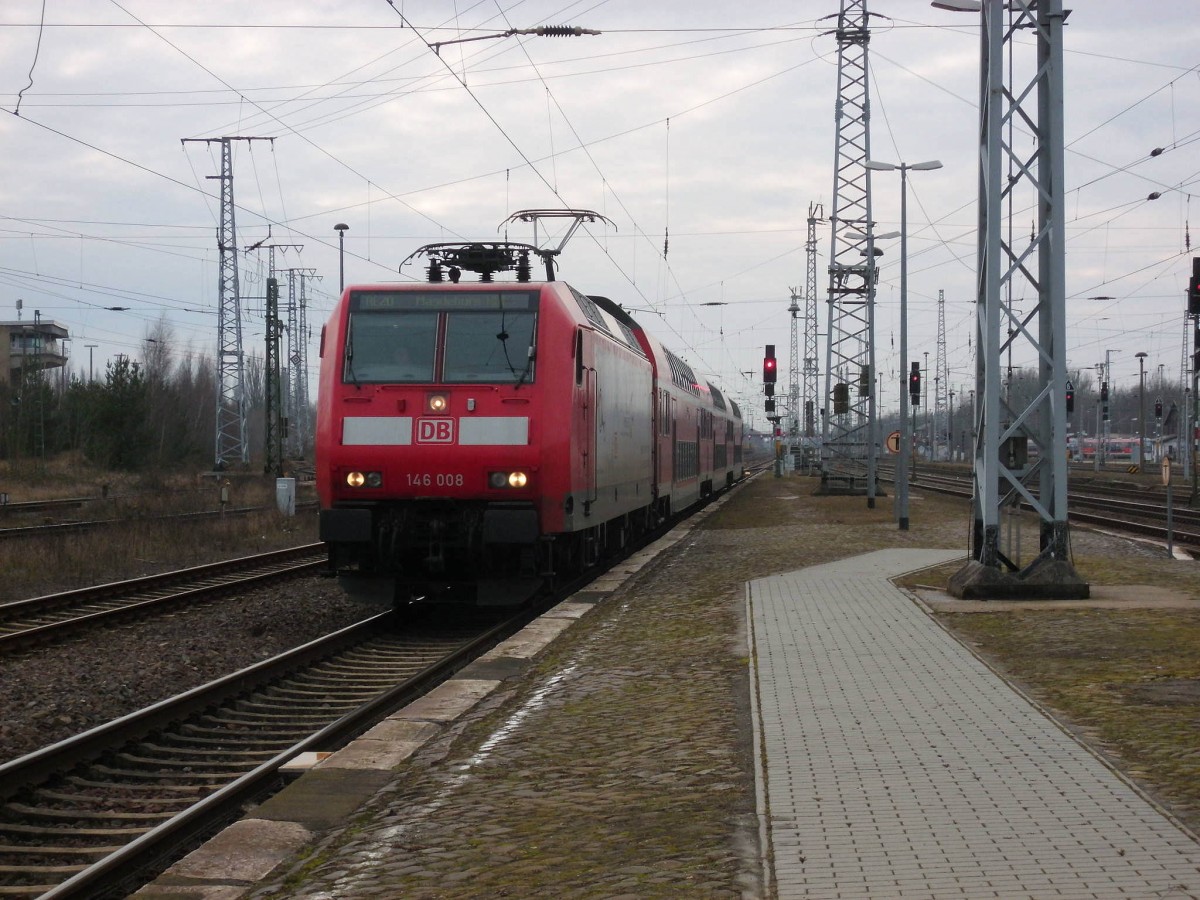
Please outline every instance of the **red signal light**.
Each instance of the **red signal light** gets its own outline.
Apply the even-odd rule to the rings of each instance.
[[[777,381],[777,362],[775,356],[775,345],[766,345],[763,363],[763,379],[764,383],[772,384]]]

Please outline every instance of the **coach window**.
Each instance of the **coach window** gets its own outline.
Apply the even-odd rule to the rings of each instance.
[[[438,314],[433,312],[390,311],[361,311],[352,313],[345,357],[346,361],[345,380],[353,382],[426,383],[434,381],[434,364]]]
[[[528,309],[513,310],[485,310],[453,311],[446,313],[445,355],[443,377],[445,382],[527,383],[533,380],[536,325],[536,313]]]

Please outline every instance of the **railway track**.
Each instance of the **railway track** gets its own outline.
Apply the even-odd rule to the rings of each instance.
[[[500,621],[485,616],[451,626],[433,624],[401,634],[389,629],[393,613],[380,614],[325,638],[0,766],[0,898],[125,896],[172,855],[239,815],[245,803],[283,785],[282,766],[305,751],[335,749],[381,718],[415,698],[524,625],[534,610]]]
[[[240,817],[248,803],[261,799],[286,784],[285,765],[304,752],[335,750],[384,717],[424,693],[515,632],[548,607],[596,577],[604,569],[589,571],[544,600],[498,619],[501,610],[476,609],[468,620],[459,610],[453,625],[421,620],[398,632],[395,612],[377,615],[329,636],[0,766],[0,898],[123,898],[218,829]]]
[[[95,498],[89,497],[77,497],[73,498],[59,498],[43,500],[11,502],[0,502],[0,513],[18,515],[28,513],[38,513],[56,509],[73,508],[80,508],[89,503],[93,502]]]
[[[213,598],[219,595],[312,573],[321,568],[326,560],[325,545],[318,543],[125,581],[0,604],[0,652],[14,652],[47,641],[58,640],[87,628],[114,623],[123,618],[159,614],[171,607]]]
[[[0,540],[40,538],[53,538],[68,534],[139,523],[153,523],[166,522],[179,523],[198,522],[225,517],[248,516],[266,512],[273,507],[247,506],[205,511],[148,516],[68,521],[35,525],[0,527]],[[317,503],[314,499],[296,502],[296,510],[316,509]]]
[[[1143,536],[1166,543],[1168,536],[1166,521],[1166,495],[1145,488],[1089,482],[1082,490],[1069,490],[1068,513],[1071,521]],[[1195,556],[1200,555],[1200,511],[1176,502],[1173,512],[1172,536],[1175,544]],[[967,498],[971,497],[972,487],[970,478],[918,470],[916,477],[909,482],[912,486]],[[1026,504],[1022,504],[1023,511],[1031,508]],[[1146,499],[1127,499],[1131,497],[1138,497]]]

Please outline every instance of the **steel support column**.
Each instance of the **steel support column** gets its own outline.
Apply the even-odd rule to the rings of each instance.
[[[981,92],[977,324],[976,421],[971,562],[951,580],[951,591],[959,596],[1087,597],[1088,588],[1071,567],[1067,511],[1064,179],[1062,36],[1062,0],[984,0],[981,15]],[[1006,507],[1016,516],[1019,503],[1027,504],[1039,519],[1038,554],[1028,562],[1019,559],[1019,544],[1002,533],[1001,516]],[[1023,196],[1031,189],[1038,202],[1037,225],[1027,244],[1005,236],[1004,205],[1012,194]],[[1001,397],[1002,354],[1011,348],[1020,365],[1037,366],[1038,382],[1033,397]],[[1014,70],[1031,37],[1037,46],[1032,75],[1022,82],[1015,71],[1005,71],[1005,58],[1012,52]],[[1006,138],[1013,128],[1035,135],[1028,153]],[[1015,307],[1014,297],[1026,302],[1032,294],[1038,305],[1023,317]]]
[[[836,105],[836,135],[829,274],[829,324],[827,336],[822,432],[822,475],[818,493],[867,494],[869,507],[874,505],[876,486],[874,300],[876,278],[870,202],[870,174],[864,164],[869,157],[868,16],[865,0],[843,0],[835,34],[838,45],[838,93]]]

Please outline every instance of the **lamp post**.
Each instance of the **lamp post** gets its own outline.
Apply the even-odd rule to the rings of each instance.
[[[1139,466],[1144,466],[1145,440],[1144,391],[1144,360],[1149,355],[1145,352],[1139,352],[1135,354],[1139,364],[1139,405],[1138,428],[1139,444],[1137,461]]]
[[[899,454],[896,469],[896,514],[899,530],[909,530],[909,484],[908,467],[912,437],[908,422],[907,378],[908,374],[907,347],[907,249],[906,244],[907,174],[909,170],[931,170],[941,168],[942,164],[938,159],[912,164],[901,163],[897,164],[871,160],[867,160],[864,165],[868,169],[880,171],[899,171],[901,180],[900,253],[900,354],[901,358],[900,411],[901,436]]]
[[[334,226],[339,235],[339,293],[344,290],[344,234],[350,227],[344,223],[339,223]]]

